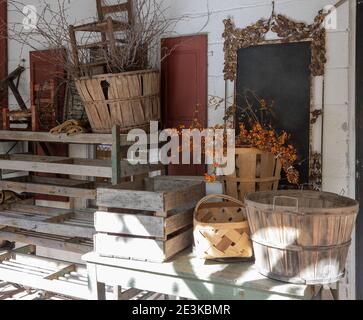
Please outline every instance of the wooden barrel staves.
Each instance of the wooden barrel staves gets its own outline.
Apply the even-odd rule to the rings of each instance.
[[[248,194],[245,199],[248,219],[251,231],[256,263],[259,272],[268,277],[286,282],[310,284],[326,284],[336,282],[344,276],[346,259],[351,241],[351,236],[358,211],[358,203],[354,200],[330,193],[309,191],[272,191],[268,192],[260,192]]]
[[[106,74],[76,79],[75,83],[80,96],[84,104],[86,112],[92,128],[93,132],[100,133],[111,133],[113,125],[120,125],[121,132],[126,132],[135,128],[142,128],[146,130],[149,128],[150,121],[160,121],[160,76],[159,71],[153,70],[145,70],[143,71],[128,72],[116,74]]]
[[[227,175],[222,177],[224,193],[228,195],[243,201],[246,194],[250,192],[277,190],[279,182],[281,178],[281,168],[282,170],[281,162],[271,153],[266,152],[253,148],[246,147],[244,148],[236,148],[235,160],[236,158],[235,167],[235,172],[231,175]]]

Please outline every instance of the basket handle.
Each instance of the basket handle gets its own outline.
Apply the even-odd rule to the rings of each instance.
[[[295,197],[285,196],[274,196],[273,199],[273,211],[275,211],[275,208],[276,200],[280,198],[281,199],[287,199],[294,200],[296,203],[295,209],[297,213],[299,210],[299,199]]]
[[[206,202],[211,199],[220,199],[227,200],[236,204],[240,206],[245,208],[245,207],[244,203],[239,200],[227,195],[219,194],[210,194],[212,195],[208,195],[201,199],[197,204],[195,208],[195,211],[198,211],[199,207]]]

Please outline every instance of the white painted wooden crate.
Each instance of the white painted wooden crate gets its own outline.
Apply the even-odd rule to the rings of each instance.
[[[102,256],[107,256],[159,262],[165,261],[184,249],[192,245],[192,235],[193,211],[196,204],[205,194],[205,182],[171,179],[165,179],[157,177],[106,188],[97,188],[97,204],[100,210],[95,213],[95,228],[97,233],[94,238],[95,251]]]

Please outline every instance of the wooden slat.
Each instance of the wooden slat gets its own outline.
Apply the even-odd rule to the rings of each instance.
[[[103,232],[108,233],[129,235],[151,237],[163,238],[165,236],[164,229],[164,219],[160,217],[149,216],[140,214],[125,214],[99,211],[95,213],[95,228],[97,232]]]
[[[170,217],[166,218],[165,223],[165,235],[168,235],[173,233],[193,223],[193,214],[194,208],[187,210],[184,212],[176,214]]]
[[[57,271],[45,277],[44,279],[53,280],[58,279],[58,278],[70,273],[71,272],[76,270],[76,265],[72,264]]]
[[[119,190],[107,188],[97,188],[97,205],[102,207],[121,208],[138,210],[159,211],[165,211],[164,208],[163,193],[153,192],[149,191],[125,190]]]
[[[5,228],[0,230],[0,238],[18,242],[23,243],[29,243],[37,246],[49,248],[83,254],[92,251],[93,247],[92,243],[85,242],[85,240],[77,239],[73,239],[69,237],[58,236],[30,231],[22,230],[17,230],[13,228]]]

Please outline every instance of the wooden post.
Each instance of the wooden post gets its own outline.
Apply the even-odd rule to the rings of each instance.
[[[106,300],[105,284],[103,283],[98,282],[97,277],[96,265],[92,263],[87,263],[88,281],[88,286],[90,294],[90,299],[93,300]]]
[[[117,55],[116,42],[115,36],[114,34],[113,21],[111,17],[108,17],[107,20],[107,32],[111,54],[113,58],[111,60],[111,68],[116,67],[117,67],[114,60]]]
[[[113,296],[114,300],[122,300],[122,290],[121,286],[115,285],[113,287]]]
[[[121,170],[120,165],[121,161],[120,146],[120,127],[121,126],[117,125],[113,127],[112,132],[112,180],[112,184],[115,185],[119,184],[121,181],[121,177],[120,179],[121,174]]]
[[[39,121],[38,116],[37,109],[36,105],[32,105],[31,108],[31,125],[29,125],[31,131],[35,131],[33,132],[39,131]]]
[[[76,72],[79,76],[81,74],[80,69],[79,61],[79,57],[77,45],[77,41],[73,25],[70,25],[69,28],[69,33],[71,45],[73,62],[75,66]]]
[[[9,109],[7,108],[3,108],[2,111],[3,130],[10,130],[10,124],[9,113]]]

